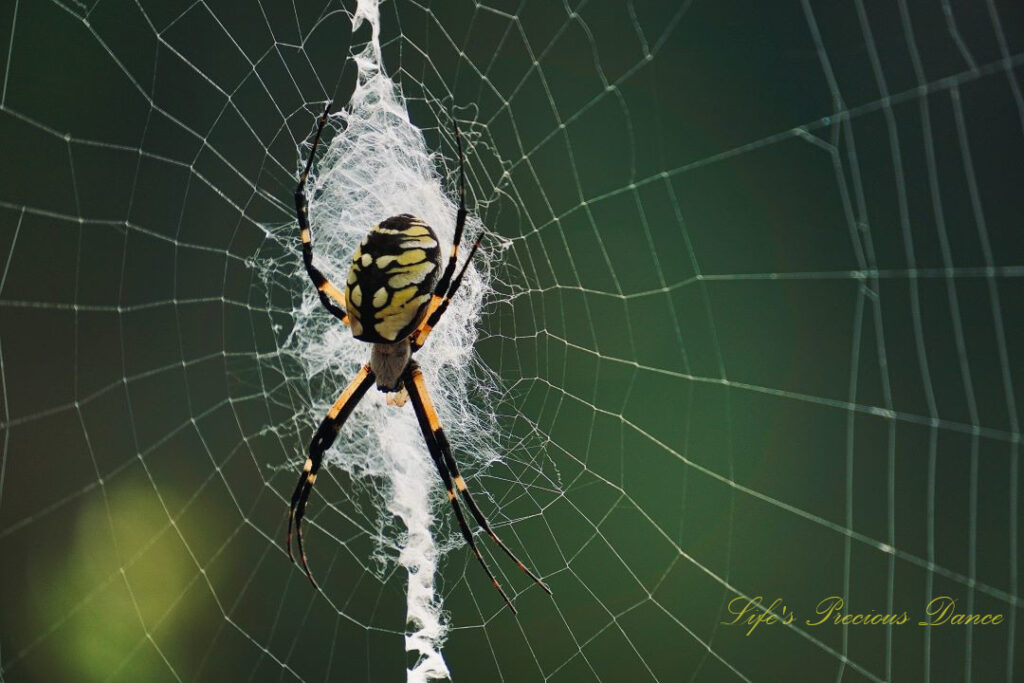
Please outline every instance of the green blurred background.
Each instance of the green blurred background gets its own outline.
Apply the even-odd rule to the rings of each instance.
[[[514,524],[502,528],[556,592],[553,601],[509,573],[520,617],[507,614],[465,551],[444,557],[439,585],[453,627],[443,650],[454,679],[522,681],[1012,680],[1021,678],[1020,515],[1024,329],[1024,97],[1024,8],[1016,2],[485,2],[386,2],[381,9],[383,57],[451,182],[454,156],[444,113],[453,102],[468,134],[470,201],[489,229],[509,239],[478,351],[504,383],[501,422],[516,450],[475,479]],[[314,594],[280,549],[288,492],[315,422],[310,384],[279,350],[306,282],[291,271],[298,252],[267,236],[267,227],[289,229],[298,150],[323,99],[346,100],[356,75],[348,51],[369,37],[351,29],[351,4],[5,0],[1,11],[0,368],[3,431],[0,473],[0,681],[403,680],[405,576],[372,556],[376,485],[333,474],[318,481],[310,542],[326,593]],[[909,613],[904,626],[806,626],[819,599],[843,595],[852,613]],[[929,598],[950,595],[962,611],[1006,615],[997,627],[916,627]],[[798,616],[793,625],[727,626],[730,600],[781,598]],[[538,471],[558,482],[521,495],[512,485]],[[260,279],[256,259],[281,259],[280,276]]]

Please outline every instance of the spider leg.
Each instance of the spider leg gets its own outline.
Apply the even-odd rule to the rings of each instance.
[[[457,291],[467,268],[480,244],[479,238],[474,242],[466,262],[453,281],[457,261],[457,257],[463,234],[467,212],[465,201],[465,160],[463,150],[461,132],[453,115],[454,130],[459,160],[459,205],[452,247],[446,267],[435,288],[433,296],[428,305],[428,312],[422,324],[411,336],[412,347],[414,351],[422,347],[430,333],[446,310],[449,301]]]
[[[457,489],[464,499],[477,523],[508,556],[538,585],[551,596],[551,589],[531,571],[500,539],[490,526],[482,512],[473,499],[467,485],[460,473],[449,443],[437,417],[428,393],[422,373],[418,367],[414,367],[411,373],[412,381],[416,393],[421,399],[427,412],[428,419],[433,414],[436,425],[434,436],[439,446],[446,465],[452,476]]]
[[[440,447],[435,438],[428,413],[427,413],[421,396],[415,392],[415,388],[412,383],[411,374],[407,372],[405,378],[406,383],[426,444],[440,476],[446,488],[448,499],[452,506],[462,534],[466,542],[470,547],[480,565],[513,614],[518,614],[516,609],[488,566],[474,539],[466,521],[454,489],[451,475],[444,461]]]
[[[435,461],[440,457],[439,468],[443,464],[444,468],[450,475],[446,480],[449,496],[455,504],[454,493],[451,487],[452,480],[477,523],[491,538],[517,565],[526,574],[549,595],[552,593],[549,587],[534,574],[501,540],[490,526],[482,512],[474,501],[466,484],[459,472],[458,467],[426,387],[422,373],[416,365],[412,364],[406,376],[406,386],[415,409],[424,435]],[[468,535],[468,529],[463,529],[464,536]]]
[[[309,446],[309,453],[299,477],[298,482],[291,498],[286,544],[289,559],[294,562],[291,543],[293,522],[297,538],[297,544],[301,563],[307,577],[315,588],[319,588],[311,574],[303,546],[302,523],[308,499],[321,465],[324,453],[334,442],[341,428],[360,400],[374,381],[374,375],[368,364],[363,366],[332,406],[318,428]]]
[[[456,120],[453,115],[454,130],[459,160],[459,203],[454,236],[449,258],[444,272],[439,280],[434,293],[436,297],[444,298],[448,292],[452,277],[456,266],[458,250],[460,245],[464,228],[467,212],[465,201],[465,182],[464,159],[461,134]]]
[[[412,351],[416,351],[423,346],[430,333],[440,320],[447,308],[451,299],[460,287],[465,273],[481,242],[481,237],[478,237],[471,248],[466,261],[452,282],[445,296],[435,294],[428,305],[428,313],[421,324],[410,336]]]
[[[323,129],[326,123],[331,104],[329,101],[319,119],[313,145],[305,167],[301,175],[294,195],[303,253],[303,260],[307,273],[317,290],[321,304],[333,315],[347,325],[348,319],[345,310],[345,296],[336,286],[331,283],[313,263],[313,256],[310,226],[308,220],[308,200],[305,193],[305,184],[313,162]]]

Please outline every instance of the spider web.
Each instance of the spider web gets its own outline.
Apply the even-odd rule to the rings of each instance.
[[[1008,680],[1020,673],[1020,385],[1024,337],[1021,160],[1024,156],[1024,19],[1017,3],[696,3],[383,3],[377,24],[373,4],[196,2],[179,8],[142,0],[75,3],[13,1],[0,14],[0,132],[7,166],[0,195],[0,548],[0,680],[421,680],[446,674],[457,680],[780,680],[798,660],[807,680]],[[367,352],[318,307],[301,267],[291,193],[325,100],[338,102],[317,162],[311,211],[317,260],[337,284],[356,239],[376,220],[399,210],[421,213],[450,240],[457,168],[451,122],[456,117],[466,140],[471,235],[487,232],[486,252],[421,358],[455,451],[496,530],[555,590],[550,599],[485,543],[488,560],[520,611],[512,617],[462,544],[411,417],[370,392],[332,451],[312,497],[306,545],[323,593],[316,593],[281,551],[288,497],[314,427]],[[807,626],[820,599],[840,595],[854,613],[910,613],[906,626]],[[780,598],[801,617],[790,625],[725,626],[733,600]],[[945,594],[965,612],[1005,614],[999,626],[918,628],[926,603]],[[380,54],[381,80],[353,59]]]

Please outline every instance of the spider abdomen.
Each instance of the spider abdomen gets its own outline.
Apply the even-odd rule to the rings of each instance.
[[[353,336],[362,341],[383,344],[395,343],[409,337],[425,316],[439,272],[439,245],[434,231],[421,220],[408,214],[402,214],[383,221],[372,229],[354,253],[348,277],[346,293],[347,309]]]

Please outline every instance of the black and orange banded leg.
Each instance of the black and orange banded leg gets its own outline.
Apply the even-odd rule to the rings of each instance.
[[[414,406],[422,432],[447,488],[449,498],[452,502],[464,536],[492,581],[514,612],[515,610],[494,578],[472,540],[472,535],[467,528],[452,487],[452,482],[469,508],[476,522],[491,538],[517,565],[526,574],[547,593],[551,594],[550,588],[533,573],[500,539],[490,526],[482,512],[474,501],[464,480],[458,471],[458,467],[426,387],[422,373],[413,362],[407,372],[405,378],[406,387]]]
[[[459,204],[453,241],[448,261],[445,269],[435,288],[434,296],[443,298],[447,295],[457,262],[458,251],[461,241],[467,215],[465,200],[465,183],[464,158],[461,134],[457,122],[453,115],[453,124],[459,160]]]
[[[332,445],[345,422],[362,397],[373,383],[375,377],[368,364],[363,366],[332,406],[318,428],[309,445],[309,453],[299,477],[297,485],[291,498],[286,544],[289,559],[294,562],[291,542],[293,523],[296,532],[298,549],[301,563],[307,577],[314,587],[319,588],[313,578],[308,566],[306,555],[303,547],[302,522],[309,496],[316,479],[325,451]]]
[[[460,473],[455,459],[443,429],[439,423],[433,433],[439,446],[446,465],[452,476],[457,489],[464,499],[477,523],[518,567],[546,592],[551,595],[551,589],[541,580],[506,546],[492,529],[481,511],[473,499],[466,483]],[[429,415],[434,414],[436,422],[437,418],[427,391],[422,373],[417,367],[412,370],[412,378],[417,394],[421,396]]]
[[[428,413],[423,402],[423,398],[415,390],[410,374],[407,370],[405,378],[405,383],[414,407],[426,444],[440,476],[446,488],[447,497],[453,508],[461,532],[466,542],[470,547],[480,565],[513,614],[517,614],[515,607],[489,568],[475,541],[466,521],[457,497],[451,476],[445,464],[440,447],[435,438]]]
[[[305,193],[305,184],[311,168],[323,129],[326,123],[331,104],[329,101],[319,119],[317,128],[309,158],[301,175],[294,195],[302,245],[304,265],[308,275],[316,288],[321,303],[330,313],[347,325],[348,319],[345,310],[345,296],[336,286],[331,283],[313,263],[312,239],[308,216],[308,200]]]
[[[465,272],[480,244],[480,237],[475,240],[465,263],[453,281],[467,213],[465,198],[465,164],[461,134],[457,122],[453,116],[453,123],[459,159],[459,205],[453,242],[446,267],[436,286],[431,300],[428,305],[428,312],[419,328],[412,335],[412,346],[414,351],[423,346],[432,329],[444,314],[449,302],[460,286]]]
[[[481,242],[482,238],[478,237],[471,248],[466,261],[452,282],[445,296],[441,296],[435,293],[428,305],[428,313],[420,325],[411,336],[411,347],[414,352],[423,346],[430,334],[445,312],[451,299],[459,288],[467,269]]]

